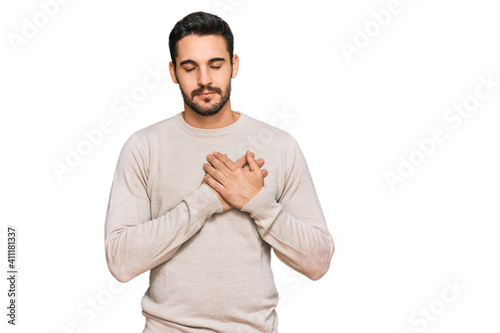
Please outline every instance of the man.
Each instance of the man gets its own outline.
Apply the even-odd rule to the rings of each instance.
[[[233,53],[233,36],[227,23],[215,15],[196,11],[175,24],[169,38],[171,56],[170,71],[173,82],[179,85],[184,101],[184,112],[134,133],[125,144],[119,158],[109,200],[105,232],[107,262],[111,273],[122,283],[150,270],[150,285],[142,300],[143,313],[146,318],[145,332],[277,332],[276,308],[278,299],[270,264],[271,246],[279,260],[313,280],[317,280],[327,272],[334,249],[305,160],[297,144],[289,134],[239,112],[232,111],[230,102],[231,80],[238,74],[239,60]],[[265,145],[250,146],[256,138],[264,141]],[[267,169],[261,169],[265,161]]]

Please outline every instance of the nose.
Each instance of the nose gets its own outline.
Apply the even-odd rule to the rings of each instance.
[[[206,68],[200,68],[199,72],[198,80],[198,84],[202,86],[206,86],[211,84],[212,83],[212,79],[210,73],[210,71]]]

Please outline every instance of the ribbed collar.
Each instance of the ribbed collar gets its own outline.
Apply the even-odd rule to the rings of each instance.
[[[197,128],[190,125],[185,121],[182,115],[182,111],[175,116],[176,123],[180,126],[182,130],[187,132],[190,134],[198,136],[216,136],[235,133],[242,128],[243,128],[244,124],[247,120],[247,117],[243,112],[235,111],[241,115],[235,122],[227,126],[219,128],[211,129],[207,129]]]

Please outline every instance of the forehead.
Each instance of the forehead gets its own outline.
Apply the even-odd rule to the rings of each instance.
[[[187,60],[191,60],[202,63],[217,57],[228,59],[229,55],[224,38],[219,35],[213,35],[201,36],[193,34],[182,38],[178,42],[178,54],[177,63]]]

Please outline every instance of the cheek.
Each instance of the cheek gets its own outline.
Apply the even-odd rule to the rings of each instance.
[[[231,77],[221,73],[221,75],[217,75],[213,80],[213,85],[220,88],[224,91],[228,87],[230,83]]]
[[[194,75],[187,75],[184,73],[182,74],[178,74],[177,77],[179,83],[185,90],[188,89],[192,90],[192,88],[197,86],[197,81]]]
[[[193,91],[199,88],[197,84],[193,85],[192,83],[188,82],[180,82],[181,87],[185,94],[187,94],[190,98],[192,97],[191,94]]]

